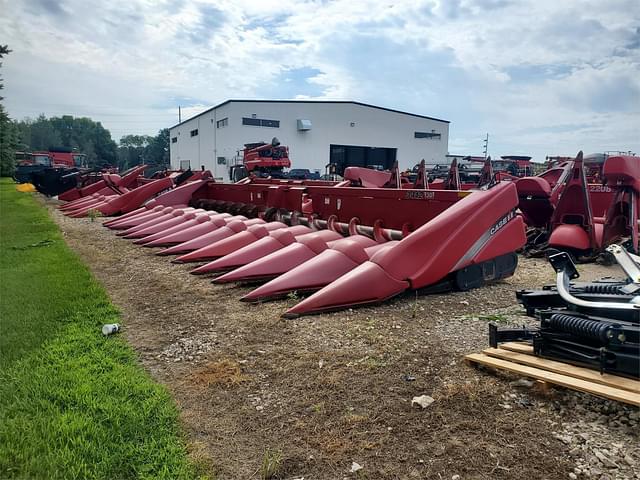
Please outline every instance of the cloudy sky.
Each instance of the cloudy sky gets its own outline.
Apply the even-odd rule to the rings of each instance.
[[[480,154],[485,133],[490,133],[490,154],[530,154],[541,160],[547,154],[631,150],[640,153],[640,0],[312,0],[229,0],[207,1],[183,0],[0,0],[0,42],[14,50],[3,63],[5,105],[14,118],[68,114],[101,120],[116,140],[126,133],[153,133],[177,122],[178,104],[188,116],[229,98],[299,98],[355,100],[451,120],[449,149],[451,153]]]

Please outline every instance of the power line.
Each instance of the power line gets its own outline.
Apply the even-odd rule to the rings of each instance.
[[[47,106],[68,107],[83,108],[87,106],[87,104],[60,103],[55,103],[38,101],[38,105],[39,104]],[[95,104],[91,103],[91,108],[100,108],[111,109],[115,107],[112,105],[105,105]],[[126,110],[126,109],[135,110],[140,109],[140,107],[128,106],[118,106],[117,109],[121,109]],[[174,106],[168,106],[163,108],[177,108],[178,104]],[[145,108],[156,109],[152,107],[147,107]]]
[[[173,113],[163,113],[165,114],[151,113],[147,114],[143,113],[137,114],[115,113],[93,112],[88,112],[84,111],[81,113],[76,113],[75,115],[88,115],[99,116],[122,117],[173,117],[176,115]],[[39,114],[46,112],[50,114],[61,115],[73,115],[73,114],[68,111],[42,109],[44,110],[32,110],[19,110],[26,113]]]

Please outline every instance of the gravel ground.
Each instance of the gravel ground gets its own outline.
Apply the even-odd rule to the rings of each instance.
[[[124,333],[147,370],[170,389],[182,411],[182,421],[189,438],[191,455],[221,478],[261,478],[265,458],[273,460],[275,478],[322,479],[336,478],[539,479],[561,478],[640,479],[639,410],[592,396],[561,389],[541,391],[533,383],[511,375],[475,369],[463,364],[462,356],[488,346],[487,324],[490,320],[505,325],[532,324],[514,298],[516,289],[539,287],[554,280],[553,270],[542,260],[521,258],[516,276],[480,290],[419,297],[409,294],[378,306],[288,320],[279,316],[298,300],[293,298],[251,306],[237,300],[251,289],[245,286],[211,284],[206,277],[188,275],[192,266],[171,264],[166,257],[154,256],[154,250],[136,246],[100,226],[102,220],[68,219],[53,208],[55,202],[47,201],[51,214],[63,231],[66,241],[88,264],[123,313]],[[578,266],[584,279],[621,274],[616,268],[591,264]],[[411,403],[413,396],[429,395],[435,401],[423,409]]]

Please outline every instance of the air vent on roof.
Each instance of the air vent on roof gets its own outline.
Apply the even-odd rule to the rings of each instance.
[[[304,119],[298,119],[297,122],[297,130],[300,131],[307,131],[312,129],[312,123],[310,120]]]

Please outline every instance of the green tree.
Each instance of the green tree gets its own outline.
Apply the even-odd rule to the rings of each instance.
[[[164,128],[160,130],[156,136],[151,138],[151,140],[145,150],[145,160],[151,165],[168,168],[170,163],[169,158],[169,129]]]
[[[115,165],[117,161],[117,145],[113,140],[109,131],[104,128],[100,122],[96,122],[89,118],[85,117],[75,117],[68,115],[60,117],[52,117],[50,121],[54,129],[60,135],[61,146],[71,148],[87,155],[87,162],[90,167],[101,166],[106,164]]]
[[[21,144],[25,146],[28,150],[35,151],[45,151],[54,146],[62,146],[61,136],[48,119],[42,113],[38,118],[34,120],[27,118],[23,121],[17,122],[17,127],[19,132]]]
[[[130,135],[132,134],[123,136],[120,140],[118,150],[118,165],[121,171],[146,162],[145,155],[145,150],[151,140],[152,137],[144,135]]]
[[[7,45],[0,45],[0,59],[1,59],[6,55],[12,52],[9,50]],[[2,77],[0,74],[0,90],[4,89],[4,85],[2,81]],[[0,96],[0,101],[4,99],[4,97]],[[1,68],[2,64],[0,61],[0,66]]]
[[[75,117],[68,115],[57,117],[47,118],[41,114],[36,120],[28,119],[16,123],[18,129],[20,142],[26,150],[34,151],[41,150],[47,150],[52,147],[66,147],[87,155],[87,162],[89,167],[99,167],[106,164],[115,165],[117,161],[117,145],[113,140],[109,131],[103,127],[101,123],[85,117]]]
[[[118,165],[121,171],[143,163],[155,168],[167,168],[169,165],[169,133],[168,129],[161,129],[156,136],[140,135],[125,135],[120,140],[118,150]]]
[[[102,159],[104,163],[107,163],[111,165],[117,165],[117,145],[111,137],[111,133],[102,126],[101,122],[97,122],[95,132],[95,148],[96,156]]]
[[[19,139],[18,132],[15,125],[6,112],[3,105],[0,103],[0,176],[10,176],[14,173],[15,155]]]
[[[9,176],[13,174],[14,166],[15,153],[18,141],[18,132],[14,123],[9,117],[1,102],[0,105],[0,176]],[[0,59],[11,52],[6,45],[0,45]],[[0,75],[0,91],[5,87],[2,81],[2,77]],[[0,96],[0,102],[5,98]],[[0,61],[0,67],[3,65]]]

